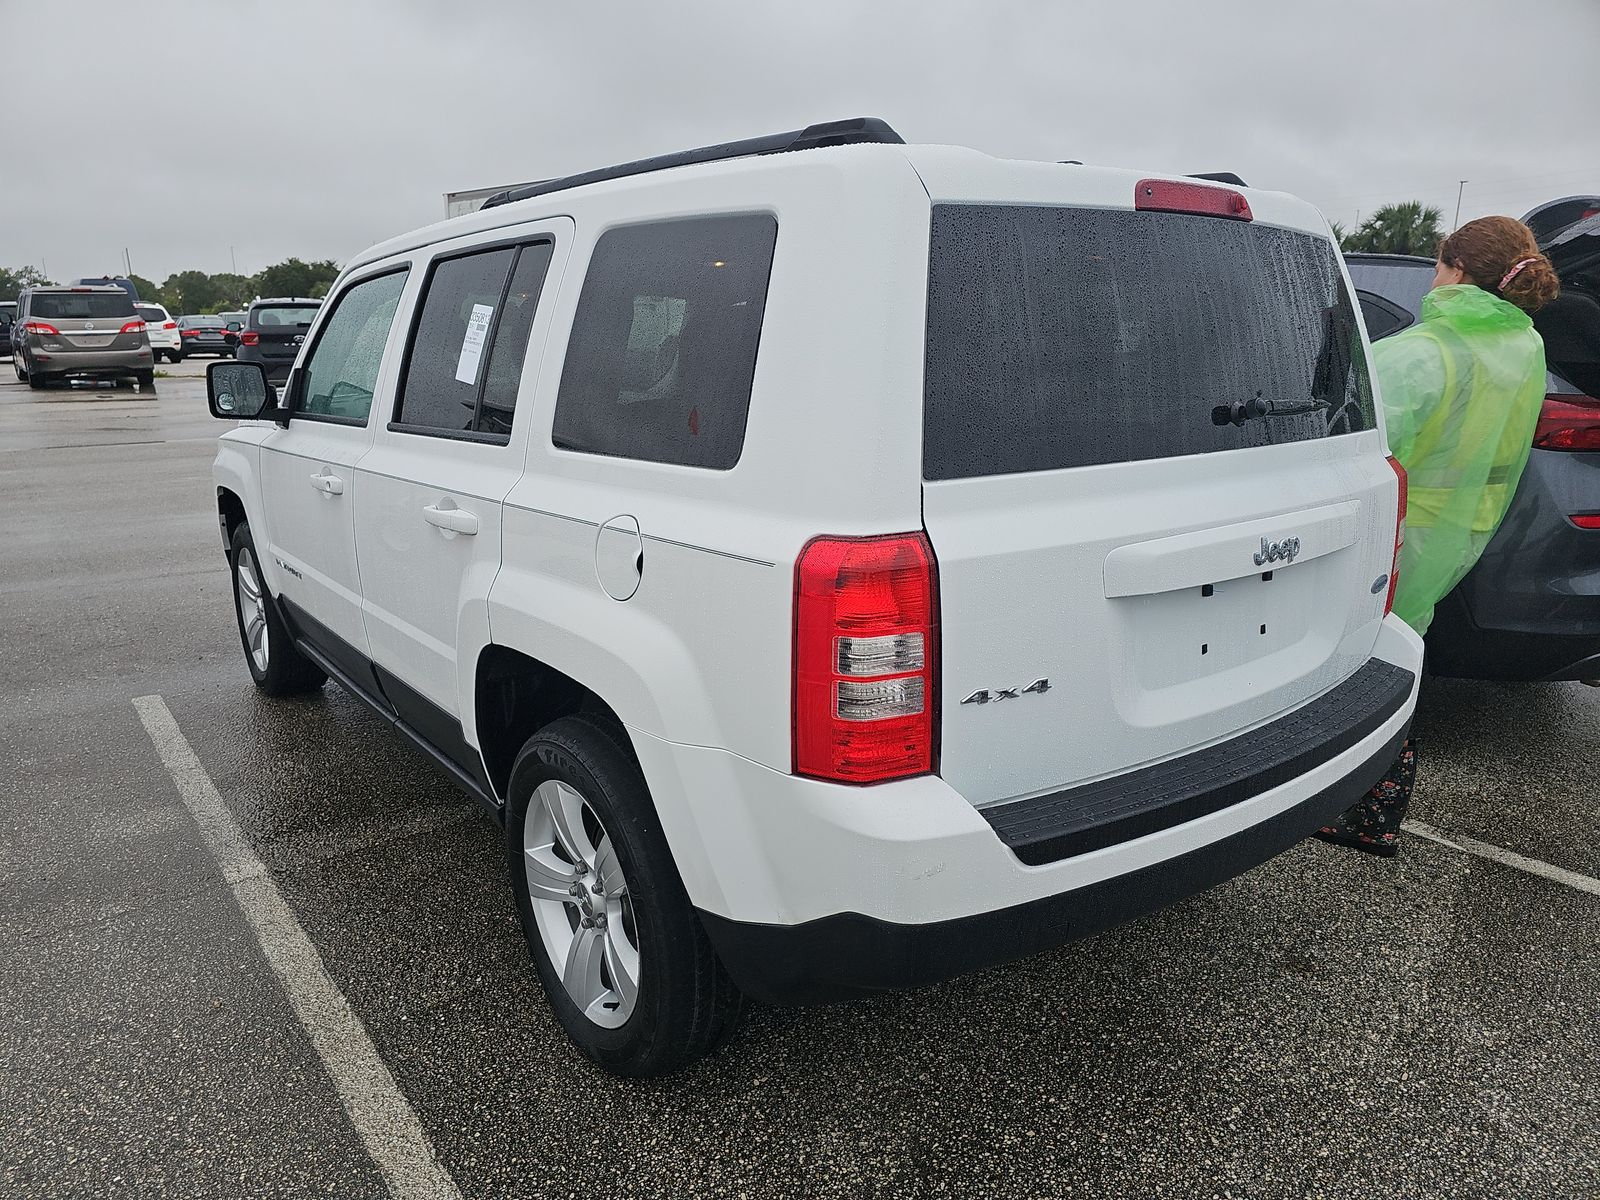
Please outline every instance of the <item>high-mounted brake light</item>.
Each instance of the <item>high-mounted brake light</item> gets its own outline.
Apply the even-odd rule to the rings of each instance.
[[[23,324],[23,331],[27,333],[51,337],[61,337],[59,329],[49,323],[40,321],[28,321]]]
[[[260,344],[260,333],[253,331],[246,331],[240,334],[240,341],[247,346],[254,346]]]
[[[1398,489],[1394,550],[1384,610],[1385,617],[1392,612],[1400,570],[1402,549],[1404,544],[1408,497],[1408,482],[1406,470],[1395,457],[1389,456],[1387,461],[1397,477]]]
[[[793,763],[796,773],[845,783],[866,784],[932,772],[935,768],[935,733],[938,614],[936,567],[927,537],[917,533],[879,537],[814,539],[803,549],[796,567],[793,699]]]
[[[1561,451],[1600,451],[1600,401],[1587,396],[1575,394],[1549,394],[1544,400],[1532,443],[1534,448]]]
[[[1212,216],[1251,222],[1253,215],[1244,195],[1231,189],[1195,183],[1158,179],[1142,179],[1135,186],[1135,210]]]
[[[145,320],[137,319],[128,322],[123,325],[119,331],[119,334],[123,334],[144,332],[147,328]]]

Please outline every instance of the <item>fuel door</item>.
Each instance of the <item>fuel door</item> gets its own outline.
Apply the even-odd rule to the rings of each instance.
[[[597,531],[595,549],[595,569],[598,582],[609,597],[617,601],[626,601],[634,595],[640,585],[644,560],[642,536],[637,518],[629,514],[619,514],[602,523]]]

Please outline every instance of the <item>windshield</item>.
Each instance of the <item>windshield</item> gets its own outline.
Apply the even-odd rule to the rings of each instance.
[[[31,317],[46,319],[106,319],[131,317],[135,315],[134,304],[125,292],[77,293],[35,293],[32,297],[29,310]]]
[[[939,204],[933,208],[925,363],[924,473],[931,480],[1034,471],[1196,454],[1318,438],[1374,428],[1373,400],[1357,323],[1332,244],[1325,237],[1247,222],[1186,215],[1113,210]]]

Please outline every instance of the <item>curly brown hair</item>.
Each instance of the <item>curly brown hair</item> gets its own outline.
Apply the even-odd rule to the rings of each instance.
[[[1532,231],[1520,221],[1504,216],[1489,216],[1470,221],[1440,242],[1437,257],[1442,263],[1463,270],[1469,282],[1500,297],[1527,312],[1536,312],[1559,294],[1560,281],[1548,258],[1540,252]]]

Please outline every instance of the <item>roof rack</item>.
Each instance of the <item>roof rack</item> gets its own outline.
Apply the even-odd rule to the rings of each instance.
[[[1217,172],[1191,173],[1185,177],[1189,178],[1200,179],[1243,187],[1250,186],[1234,172]]]
[[[857,118],[814,124],[800,130],[686,150],[634,161],[506,190],[489,197],[480,208],[485,209],[588,184],[695,164],[857,143],[904,144],[904,139],[882,119],[871,117]]]

